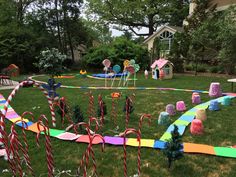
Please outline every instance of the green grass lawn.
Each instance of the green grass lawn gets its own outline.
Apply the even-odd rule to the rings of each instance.
[[[149,148],[141,148],[141,176],[160,177],[216,177],[220,176],[225,177],[232,177],[236,176],[236,159],[230,158],[225,158],[200,154],[184,154],[184,158],[175,162],[170,170],[167,167],[167,161],[163,154],[160,150]],[[184,100],[188,109],[194,107],[191,102],[191,92],[173,91],[145,90],[121,90],[122,96],[117,102],[116,110],[118,116],[117,118],[120,132],[125,130],[125,117],[122,111],[125,103],[125,96],[135,94],[135,110],[130,119],[129,127],[138,128],[138,123],[140,116],[144,113],[148,113],[152,115],[152,122],[150,126],[145,121],[142,130],[142,138],[159,139],[168,127],[157,125],[157,119],[160,112],[164,111],[167,104],[174,104],[180,100]],[[203,136],[192,136],[189,131],[189,126],[183,136],[183,141],[187,142],[207,144],[215,146],[230,146],[236,144],[235,134],[236,100],[234,99],[231,106],[225,107],[221,107],[221,111],[213,112],[207,111],[207,121],[204,122],[205,132]],[[208,90],[211,82],[220,82],[223,92],[230,92],[231,86],[225,78],[183,76],[179,75],[170,80],[159,81],[151,79],[145,80],[144,75],[138,75],[137,86],[154,87],[168,87],[190,89]],[[87,144],[63,141],[51,137],[54,156],[56,170],[71,170],[73,175],[76,171]],[[101,152],[101,147],[97,145],[94,147],[97,164],[97,171],[99,176],[123,176],[123,148],[117,146],[105,145],[105,152]],[[40,91],[35,88],[22,88],[13,100],[11,105],[19,115],[26,111],[32,111],[37,118],[40,114],[45,114],[50,120],[50,114],[46,99]],[[40,140],[42,146],[37,149],[35,134],[27,131],[30,150],[33,168],[37,176],[46,176],[47,170],[46,166],[44,140],[42,135]],[[88,102],[87,90],[59,88],[58,92],[61,96],[65,96],[68,100],[71,107],[77,104],[82,108],[86,122]],[[111,120],[111,102],[110,95],[113,90],[92,90],[94,96],[96,101],[99,94],[102,95],[108,109],[105,126],[99,133],[103,135],[115,136],[114,130],[115,126]],[[79,86],[104,86],[104,81],[92,79],[56,79],[64,85]],[[133,147],[127,147],[128,157],[127,155],[128,173],[130,177],[137,173],[137,148]],[[8,173],[1,173],[2,170],[8,167],[6,161],[0,159],[0,176],[12,176]],[[207,94],[201,94],[201,98],[203,102],[210,100]],[[5,90],[1,92],[6,98],[11,91]],[[182,113],[178,113],[170,119],[175,121]],[[48,77],[42,76],[35,79],[46,81]],[[57,129],[62,129],[59,116]],[[89,166],[88,173],[92,173],[92,166]],[[7,126],[11,126],[8,121]],[[60,176],[70,176],[64,174]],[[96,110],[97,108],[97,100],[96,102]]]

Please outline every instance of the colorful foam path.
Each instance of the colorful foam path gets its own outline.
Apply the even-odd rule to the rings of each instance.
[[[197,108],[201,108],[206,109],[210,103],[208,102],[195,106],[195,107],[186,112],[177,120],[169,127],[160,140],[148,139],[141,139],[141,147],[145,147],[157,149],[165,149],[165,141],[170,135],[170,133],[173,129],[173,124],[177,124],[179,128],[180,133],[182,136],[186,127],[194,118],[195,113]],[[183,143],[183,152],[190,153],[195,153],[208,154],[218,156],[236,158],[236,148],[226,147],[214,147],[209,145],[189,143]],[[63,131],[65,130],[50,129],[50,136],[63,140],[70,141],[74,141],[78,143],[88,143],[89,139],[88,135],[78,135],[68,132]],[[137,147],[139,144],[135,138],[126,138],[118,137],[104,136],[105,143],[113,145],[123,145],[125,139],[127,145]],[[15,112],[13,108],[9,106],[9,108],[6,117],[9,121],[13,123],[20,119],[20,116]],[[38,133],[37,124],[32,122],[27,119],[23,119],[27,122],[28,127],[27,130]],[[3,107],[6,101],[4,97],[0,93],[0,110],[3,110]],[[99,138],[95,138],[93,144],[103,143]],[[236,94],[232,94],[228,97],[232,98],[236,97]],[[17,125],[22,127],[22,123],[18,122]],[[222,101],[223,97],[217,99],[218,101]]]
[[[162,136],[160,139],[162,141],[166,141],[171,138],[171,131],[173,131],[174,127],[174,125],[178,126],[180,135],[184,135],[183,134],[186,128],[192,121],[195,117],[196,111],[199,109],[207,109],[210,103],[210,101],[200,104],[189,110],[180,116],[179,119],[178,119],[170,125],[166,131]],[[222,102],[224,98],[225,97],[227,97],[231,99],[235,97],[235,96],[224,96],[213,100],[219,101],[217,102],[221,103]]]

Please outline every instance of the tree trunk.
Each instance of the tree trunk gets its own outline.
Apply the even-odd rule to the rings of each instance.
[[[58,4],[58,0],[56,0],[54,1],[55,7],[55,9],[56,23],[58,36],[59,48],[60,51],[63,52],[62,45],[61,34],[60,30],[59,17],[58,8],[57,10]]]

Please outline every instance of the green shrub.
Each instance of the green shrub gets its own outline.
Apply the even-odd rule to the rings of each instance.
[[[220,71],[218,66],[213,66],[211,67],[210,67],[209,71],[212,73],[218,73]]]
[[[186,71],[193,71],[193,66],[190,64],[186,65],[184,67]]]
[[[199,64],[197,67],[197,72],[206,72],[208,67],[207,65]]]
[[[119,37],[114,40],[111,44],[104,44],[99,46],[95,48],[91,48],[86,55],[82,59],[88,66],[96,68],[101,67],[103,67],[102,62],[103,60],[107,58],[111,61],[113,67],[116,63],[117,64],[123,67],[123,61],[127,59],[130,60],[130,59],[134,59],[135,60],[137,64],[139,64],[142,69],[146,68],[149,64],[149,58],[147,49],[138,44],[135,44],[134,42],[122,37]]]

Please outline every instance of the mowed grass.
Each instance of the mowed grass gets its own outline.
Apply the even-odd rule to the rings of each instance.
[[[171,169],[167,169],[167,160],[160,150],[149,148],[141,148],[141,176],[159,177],[206,177],[219,177],[217,176],[232,177],[236,176],[236,159],[219,157],[201,154],[184,154],[184,157],[174,163]],[[125,130],[125,116],[123,112],[123,108],[125,104],[125,96],[135,94],[135,110],[130,118],[129,127],[134,128],[138,128],[139,117],[144,113],[148,113],[152,115],[152,121],[150,127],[145,120],[142,128],[142,138],[151,139],[159,139],[168,127],[157,125],[157,121],[159,113],[165,110],[167,104],[174,104],[180,100],[184,100],[188,109],[195,107],[191,102],[191,92],[173,91],[145,90],[121,90],[122,97],[116,101],[117,123],[119,127],[119,133]],[[183,141],[187,142],[207,144],[215,146],[230,146],[236,144],[235,134],[236,100],[234,99],[231,106],[221,106],[221,110],[216,112],[207,111],[208,120],[204,122],[205,132],[203,136],[192,136],[189,131],[189,126],[183,136]],[[166,87],[190,89],[208,90],[211,82],[220,82],[223,92],[230,92],[231,87],[226,78],[202,77],[185,76],[179,75],[170,80],[159,81],[151,79],[145,80],[142,74],[138,76],[137,86],[154,87]],[[51,137],[53,150],[56,172],[64,170],[71,170],[71,174],[75,175],[82,156],[88,144],[77,143],[66,141],[62,141]],[[97,168],[98,176],[110,177],[111,176],[123,176],[123,150],[122,146],[117,146],[105,145],[105,152],[101,152],[101,145],[95,145],[94,148],[97,164]],[[25,111],[29,111],[33,112],[36,118],[41,114],[45,114],[51,121],[47,100],[39,90],[35,88],[22,88],[13,100],[11,105],[19,115]],[[34,133],[27,132],[27,136],[29,143],[30,156],[36,176],[47,176],[47,169],[45,155],[44,139],[42,135],[40,139],[41,148],[36,147],[36,138]],[[86,122],[87,120],[88,98],[87,93],[91,90],[85,90],[60,88],[58,92],[61,96],[65,96],[71,107],[77,104],[82,108]],[[117,90],[92,90],[95,100],[95,110],[97,110],[97,97],[101,93],[108,109],[105,125],[98,133],[113,136],[119,134],[114,131],[115,126],[111,118],[111,108],[112,102],[110,95],[113,91],[117,92]],[[104,86],[104,81],[92,79],[56,79],[64,85],[81,86]],[[133,147],[127,147],[127,155],[128,175],[132,176],[137,173],[137,148]],[[0,159],[0,176],[12,176],[8,173],[1,173],[2,170],[8,168],[7,162]],[[201,98],[203,102],[210,100],[207,94],[201,94]],[[63,129],[60,123],[60,118],[57,116],[57,129]],[[178,113],[170,119],[175,121],[182,113]],[[89,165],[88,174],[92,174],[92,160]],[[11,91],[0,91],[6,98]],[[35,78],[46,81],[46,76]],[[65,177],[70,175],[62,174],[61,176]],[[10,126],[9,121],[7,123],[8,129]]]

